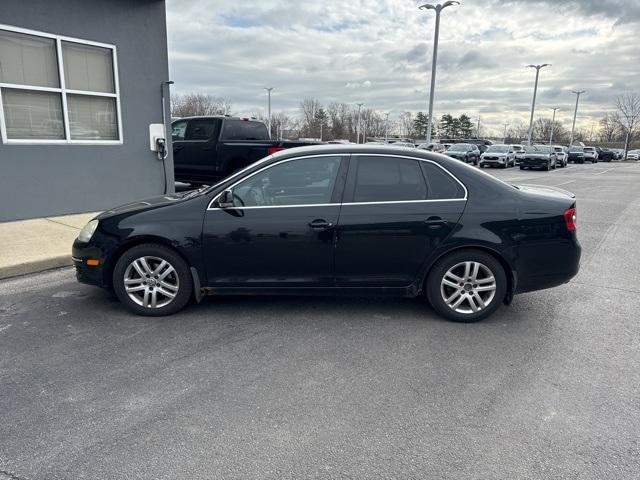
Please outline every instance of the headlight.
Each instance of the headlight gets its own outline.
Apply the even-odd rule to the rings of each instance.
[[[91,239],[94,233],[98,226],[99,220],[95,219],[89,222],[83,227],[78,236],[77,239],[82,242],[88,243]]]

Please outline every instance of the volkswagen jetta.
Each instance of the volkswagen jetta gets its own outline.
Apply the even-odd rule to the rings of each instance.
[[[422,150],[372,145],[327,145],[297,148],[276,153],[240,171],[213,186],[190,192],[156,197],[105,211],[86,225],[72,245],[78,281],[112,288],[122,303],[132,311],[144,315],[169,315],[207,294],[386,294],[427,298],[435,310],[450,320],[470,322],[484,318],[512,300],[514,294],[557,286],[570,280],[578,272],[581,249],[576,236],[576,201],[572,193],[547,187],[513,186],[447,156]]]

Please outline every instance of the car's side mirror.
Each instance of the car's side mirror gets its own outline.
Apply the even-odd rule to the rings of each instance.
[[[229,208],[233,208],[234,206],[233,192],[229,189],[230,190],[224,190],[220,195],[217,200],[217,206],[222,209]]]

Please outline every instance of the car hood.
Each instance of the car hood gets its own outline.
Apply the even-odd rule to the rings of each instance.
[[[539,185],[528,185],[524,184],[522,185],[515,185],[521,192],[526,193],[545,196],[549,197],[562,198],[566,199],[567,197],[575,200],[575,194],[563,189],[555,187]]]
[[[502,157],[507,156],[510,154],[504,153],[485,152],[481,155],[484,156],[491,156]]]
[[[550,158],[551,157],[547,154],[542,154],[528,153],[524,155],[528,158],[537,159],[541,159],[545,160]]]
[[[107,210],[100,214],[97,218],[102,219],[125,213],[148,210],[168,205],[177,203],[196,196],[196,192],[179,192],[181,193],[167,194],[143,199]]]

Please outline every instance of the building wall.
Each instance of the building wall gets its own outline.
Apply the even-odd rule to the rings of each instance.
[[[0,144],[0,221],[103,210],[116,205],[164,193],[167,174],[168,191],[173,191],[173,164],[171,154],[163,164],[149,148],[148,124],[162,122],[161,84],[168,78],[165,2],[155,0],[22,0],[5,2],[0,10],[0,24],[116,45],[117,51],[123,138],[122,145],[30,145]],[[167,98],[166,115],[170,118]]]

